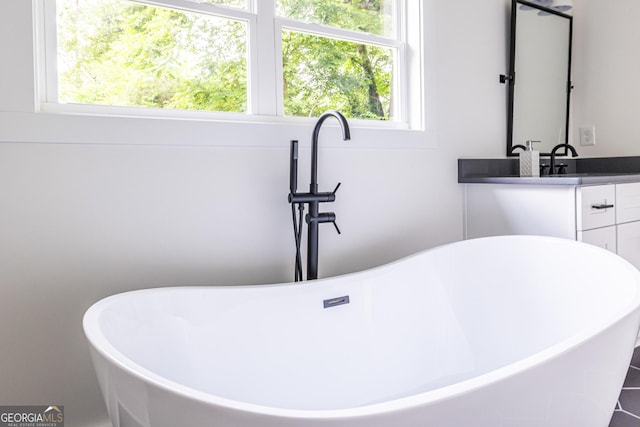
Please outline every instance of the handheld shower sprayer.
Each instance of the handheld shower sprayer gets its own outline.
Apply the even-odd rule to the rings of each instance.
[[[297,173],[298,155],[298,141],[292,139],[290,149],[290,194],[296,193],[297,189],[297,177],[298,171]]]

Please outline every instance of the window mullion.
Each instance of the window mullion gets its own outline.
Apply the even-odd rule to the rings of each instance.
[[[405,119],[413,129],[423,129],[429,127],[425,120],[430,115],[426,112],[431,108],[435,99],[435,93],[427,92],[427,88],[432,90],[435,86],[431,81],[427,83],[426,78],[432,80],[436,70],[432,63],[429,70],[425,70],[424,56],[429,48],[430,55],[435,55],[435,46],[425,46],[424,32],[428,31],[430,35],[430,43],[434,43],[436,36],[435,30],[436,26],[434,22],[425,22],[426,17],[433,19],[435,12],[433,3],[412,2],[405,0],[403,5],[404,9],[404,21],[406,45],[404,62],[403,63],[406,70],[403,75],[407,82],[411,82],[410,88],[405,84],[404,91]],[[427,95],[430,101],[428,106],[426,102]],[[424,12],[429,9],[428,13]]]
[[[400,121],[407,122],[409,118],[410,105],[409,94],[409,85],[408,42],[409,38],[408,29],[408,19],[407,0],[396,0],[394,3],[396,22],[396,36],[400,43],[400,47],[397,49],[394,64],[393,76],[394,80],[393,86],[397,93],[394,99],[394,108],[396,108],[396,118]],[[416,82],[418,86],[421,86],[419,82]]]
[[[278,18],[281,27],[293,30],[316,35],[337,38],[348,41],[359,43],[398,48],[401,43],[399,40],[350,30],[313,23],[309,23],[285,18]]]
[[[237,8],[222,6],[210,3],[202,2],[196,2],[192,0],[130,0],[136,3],[167,8],[201,13],[234,19],[247,20],[251,18],[252,14],[251,12]]]
[[[255,32],[252,32],[250,49],[252,53],[251,57],[257,62],[251,65],[251,74],[254,78],[256,88],[252,87],[252,99],[256,100],[253,113],[273,116],[277,115],[278,92],[277,87],[278,78],[277,74],[276,53],[277,48],[280,44],[279,37],[276,36],[275,25],[275,0],[255,0],[257,19]]]

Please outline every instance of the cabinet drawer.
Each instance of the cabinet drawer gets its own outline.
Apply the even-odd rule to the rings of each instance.
[[[628,183],[624,184],[616,184],[616,223],[623,223],[640,220],[640,183]]]
[[[609,226],[606,227],[577,232],[577,240],[604,248],[615,253],[617,248],[616,226]]]
[[[603,185],[601,186],[592,186],[578,187],[576,191],[576,195],[577,231],[603,227],[615,224],[616,218],[615,194],[616,190],[614,185]]]

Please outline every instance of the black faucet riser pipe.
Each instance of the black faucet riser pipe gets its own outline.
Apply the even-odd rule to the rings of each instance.
[[[318,221],[308,221],[307,246],[307,280],[317,279],[318,275],[318,264],[319,244]],[[319,214],[319,202],[315,201],[308,203],[309,207],[309,212],[306,218],[316,218]]]

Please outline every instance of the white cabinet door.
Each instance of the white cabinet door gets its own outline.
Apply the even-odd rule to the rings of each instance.
[[[625,184],[616,184],[616,223],[623,223],[640,220],[640,183],[625,183]]]
[[[528,234],[561,237],[576,240],[575,186],[561,185],[528,185],[506,184],[486,184],[465,184],[464,239],[500,235],[517,235]]]
[[[611,226],[607,227],[599,228],[586,231],[577,231],[577,240],[604,248],[615,253],[617,248],[616,237],[616,226]]]
[[[640,268],[640,221],[636,221],[617,225],[617,254],[624,258],[633,264],[636,268]]]
[[[608,226],[615,224],[616,217],[615,210],[615,185],[601,185],[599,186],[586,186],[577,188],[576,195],[577,231],[586,230]]]

